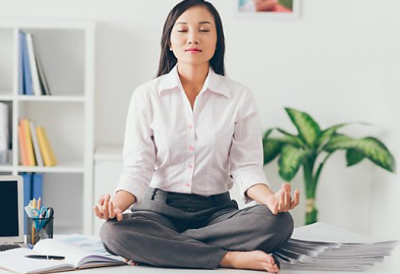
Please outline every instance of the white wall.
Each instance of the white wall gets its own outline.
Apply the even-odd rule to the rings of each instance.
[[[400,6],[397,0],[378,1],[374,0],[303,0],[301,18],[297,20],[244,19],[235,15],[235,0],[212,0],[223,18],[226,34],[227,49],[226,60],[228,76],[251,87],[257,101],[263,130],[276,125],[295,132],[282,108],[286,106],[294,107],[308,112],[325,128],[334,124],[350,121],[362,121],[374,123],[375,127],[351,126],[342,131],[355,136],[373,135],[381,138],[400,160],[400,122],[400,81]],[[158,66],[160,35],[167,13],[178,0],[133,1],[129,0],[109,1],[103,0],[0,0],[0,17],[23,17],[90,18],[98,21],[97,37],[96,124],[96,144],[122,144],[126,112],[130,95],[136,86],[154,77]],[[344,153],[337,153],[329,161],[321,177],[317,203],[320,210],[320,220],[361,233],[400,238],[400,220],[399,216],[400,201],[397,197],[400,192],[400,181],[397,175],[392,175],[365,161],[356,167],[345,168]],[[282,180],[276,176],[276,163],[266,167],[265,170],[274,188],[278,187]],[[293,212],[296,218],[296,226],[303,223],[303,204]],[[292,184],[303,190],[302,177],[300,172]]]

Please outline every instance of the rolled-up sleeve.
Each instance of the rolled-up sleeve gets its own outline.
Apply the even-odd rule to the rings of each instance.
[[[126,191],[132,194],[136,197],[137,202],[140,201],[144,192],[149,185],[154,172],[155,152],[155,146],[153,140],[153,133],[149,125],[147,111],[148,110],[147,101],[145,95],[146,90],[139,88],[133,93],[130,103],[127,118],[123,154],[123,170],[115,192],[122,190]]]
[[[253,97],[250,91],[246,89],[244,95],[241,99],[241,103],[238,112],[238,117],[235,124],[235,129],[232,142],[229,159],[230,163],[230,171],[234,183],[238,184],[241,190],[241,196],[245,203],[248,203],[252,201],[246,194],[247,190],[254,185],[259,184],[263,184],[268,185],[267,179],[263,170],[263,154],[262,137],[257,110]]]

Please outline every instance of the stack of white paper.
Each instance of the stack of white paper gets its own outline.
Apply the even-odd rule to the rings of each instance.
[[[296,228],[290,240],[279,251],[275,253],[275,258],[281,269],[309,270],[328,271],[362,271],[378,262],[382,262],[385,256],[389,256],[397,243],[397,241],[379,241],[372,238],[354,233],[320,222],[314,224]]]

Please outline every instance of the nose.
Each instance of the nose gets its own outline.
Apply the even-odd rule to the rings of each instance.
[[[199,44],[198,38],[197,34],[193,31],[191,31],[188,36],[188,41],[187,39],[188,44]]]

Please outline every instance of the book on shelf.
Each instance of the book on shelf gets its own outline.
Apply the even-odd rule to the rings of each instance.
[[[44,165],[47,167],[52,166],[56,166],[57,164],[57,160],[56,158],[53,150],[48,139],[45,129],[42,127],[38,126],[37,128],[36,126],[36,131],[40,148],[40,150],[42,154],[44,162]]]
[[[24,93],[24,85],[23,76],[24,74],[23,69],[24,57],[23,50],[24,52],[23,46],[25,37],[23,33],[21,31],[19,34],[19,52],[18,59],[19,57],[18,68],[18,94],[23,95]]]
[[[41,59],[39,53],[38,49],[37,51],[37,45],[35,48],[35,43],[33,43],[34,47],[35,54],[37,67],[40,84],[43,96],[44,95],[51,95],[50,88],[45,74]]]
[[[40,126],[36,126],[34,122],[27,119],[22,119],[19,124],[18,131],[19,144],[21,164],[24,166],[44,166],[48,167],[57,165],[57,160],[44,128],[45,127]]]
[[[24,166],[29,166],[28,154],[26,146],[24,131],[21,124],[19,124],[18,129],[19,148],[20,154],[20,164],[22,164]]]
[[[32,191],[32,195],[31,199],[36,199],[37,201],[40,197],[42,200],[42,204],[43,202],[43,174],[41,173],[33,173],[31,177]]]
[[[31,134],[34,151],[37,165],[41,167],[44,166],[43,161],[42,152],[41,154],[40,148],[37,137],[36,130],[35,122],[34,121],[30,121],[29,123],[30,131]]]
[[[323,271],[363,271],[371,267],[376,263],[382,262],[386,256],[390,256],[398,241],[394,240],[388,240],[376,239],[344,230],[322,222],[317,223],[297,228],[296,227],[292,236],[284,246],[274,254],[277,263],[282,270]]]
[[[20,32],[19,36],[20,46],[20,51],[19,55],[21,59],[19,63],[19,83],[20,85],[19,90],[19,94],[24,95],[34,95],[38,96],[45,95],[51,95],[49,85],[45,75],[44,69],[42,63],[40,59],[39,52],[36,44],[35,39],[33,34],[28,32]]]
[[[23,179],[24,193],[24,207],[28,205],[30,201],[34,198],[37,200],[41,197],[42,205],[43,203],[43,174],[41,173],[40,173],[23,172],[19,174],[21,175]],[[24,221],[24,229],[26,235],[27,233],[27,221]],[[25,220],[26,220],[27,216],[26,212],[24,210]]]
[[[29,59],[30,69],[32,77],[33,93],[34,95],[38,96],[42,95],[42,92],[40,84],[39,75],[36,61],[35,52],[33,44],[33,38],[31,33],[26,33],[27,46]]]
[[[22,58],[22,62],[19,63],[22,65],[22,69],[19,70],[23,72],[22,79],[23,85],[22,89],[19,88],[20,92],[22,92],[21,95],[34,95],[33,92],[32,78],[30,66],[28,48],[27,43],[26,34],[22,32],[19,33],[20,41],[20,49]]]
[[[32,198],[32,188],[31,179],[32,175],[33,174],[24,172],[20,174],[22,176],[23,180],[24,198],[23,207],[27,206]],[[25,209],[24,211],[24,231],[26,235],[27,233],[27,215]]]
[[[5,251],[0,253],[0,268],[17,273],[31,274],[48,273],[72,270],[75,270],[98,267],[126,265],[122,258],[111,255],[104,251],[104,248],[97,244],[99,241],[85,237],[84,239],[90,239],[84,241],[79,246],[73,238],[80,237],[72,235],[66,239],[47,239],[41,240],[36,244],[32,250],[27,248],[21,248]],[[28,255],[48,255],[65,257],[63,260],[44,260],[32,259],[25,257]]]
[[[20,122],[22,128],[24,139],[25,144],[26,154],[28,158],[28,166],[36,166],[35,155],[34,151],[33,146],[30,128],[29,121],[28,119],[22,119]]]

